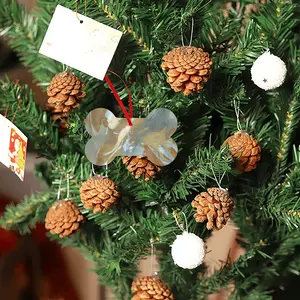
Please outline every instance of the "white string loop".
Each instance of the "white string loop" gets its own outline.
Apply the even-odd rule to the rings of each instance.
[[[154,273],[154,241],[151,237],[150,241],[151,247],[151,277]]]
[[[210,165],[214,178],[216,183],[219,188],[219,189],[224,190],[225,190],[225,189],[221,187],[222,181],[226,173],[226,171],[224,171],[220,179],[218,180],[214,171],[212,163],[210,163]]]
[[[240,107],[240,101],[236,102],[238,101],[234,100],[234,108],[236,116],[237,122],[237,127],[238,131],[242,131],[242,129],[240,121],[240,116],[241,112]]]
[[[97,175],[94,168],[94,165],[92,163],[92,175],[95,176]]]
[[[192,19],[191,24],[192,22],[191,28],[191,32],[189,46],[191,46],[193,38],[194,30],[194,19],[192,16]],[[182,46],[185,47],[183,32],[183,18],[181,18],[181,38]]]
[[[106,162],[105,169],[105,177],[108,177],[108,165]]]
[[[70,177],[68,173],[67,175],[67,197],[68,201],[70,197]]]
[[[184,217],[185,223],[185,229],[183,225],[179,223],[178,217],[178,213],[174,212],[173,215],[175,219],[177,226],[184,232],[188,232],[188,223],[186,215],[182,210],[181,213]]]
[[[212,163],[210,163],[210,165],[214,178],[216,183],[220,189],[222,189],[219,181],[217,178],[213,168]]]
[[[62,179],[62,175],[60,178],[58,191],[57,194],[57,200],[60,200],[61,192]]]

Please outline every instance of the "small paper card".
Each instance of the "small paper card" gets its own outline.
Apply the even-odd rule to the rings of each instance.
[[[0,147],[0,162],[10,169],[23,181],[24,179],[25,166],[27,145],[27,137],[10,121],[6,118],[0,114],[0,134],[1,138]]]
[[[115,52],[122,35],[122,32],[80,14],[76,18],[76,12],[59,5],[58,5],[53,15],[39,52],[44,55],[85,73],[98,79],[103,80]]]

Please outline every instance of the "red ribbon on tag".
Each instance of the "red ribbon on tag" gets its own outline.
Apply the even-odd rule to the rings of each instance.
[[[129,126],[132,126],[131,118],[133,118],[133,104],[131,94],[129,89],[126,83],[119,75],[114,72],[110,70],[107,70],[111,73],[118,77],[123,83],[124,84],[128,94],[129,104],[129,114],[127,111],[118,93],[110,80],[107,75],[104,76],[105,80],[109,86],[114,96],[121,108],[127,121]]]

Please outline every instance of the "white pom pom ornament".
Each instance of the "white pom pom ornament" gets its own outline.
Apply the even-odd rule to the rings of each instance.
[[[274,55],[267,51],[256,59],[251,69],[252,80],[256,85],[262,89],[267,90],[274,89],[282,85],[284,81],[286,76],[287,70],[285,63],[278,57]]]
[[[187,269],[193,269],[197,267],[202,264],[205,256],[205,245],[202,239],[193,233],[189,233],[185,230],[182,235],[178,235],[172,246],[172,251],[171,251],[173,259],[175,264],[182,268]]]

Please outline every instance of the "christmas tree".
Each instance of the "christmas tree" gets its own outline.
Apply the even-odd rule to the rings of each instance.
[[[0,80],[0,109],[2,114],[9,108],[7,116],[28,136],[38,154],[48,160],[36,166],[36,174],[49,185],[48,192],[31,195],[15,206],[9,206],[0,221],[2,227],[26,233],[39,222],[45,222],[51,237],[63,246],[72,246],[80,249],[87,259],[93,262],[101,284],[111,287],[117,299],[182,299],[202,299],[233,283],[232,299],[273,299],[274,292],[299,275],[300,259],[299,245],[300,207],[300,151],[298,139],[300,108],[300,34],[300,10],[297,1],[247,1],[166,0],[160,1],[138,0],[96,0],[76,1],[58,0],[53,1],[39,0],[37,9],[29,14],[17,1],[7,0],[0,3],[0,32],[19,55],[21,62],[30,69],[36,81],[49,95],[47,109],[36,105],[33,92],[25,85],[4,79]],[[178,147],[177,158],[167,166],[158,166],[146,157],[116,157],[107,167],[93,166],[85,155],[85,145],[91,137],[86,130],[84,120],[91,111],[99,107],[110,109],[117,117],[124,118],[123,113],[106,83],[74,69],[67,70],[63,64],[38,53],[53,14],[58,4],[124,32],[109,69],[126,81],[132,97],[134,117],[146,118],[153,109],[165,108],[173,112],[178,121],[178,128],[172,136]],[[201,264],[204,249],[197,236],[205,242],[214,230],[222,229],[230,217],[240,230],[240,242],[247,252],[235,262],[226,265],[209,277],[205,277],[205,266]],[[155,250],[160,266],[157,276],[134,280],[137,273],[138,261]],[[118,76],[107,73],[126,107],[128,106],[128,91]],[[170,248],[177,236],[185,239],[188,233],[182,233],[182,229],[190,234],[182,246]],[[86,41],[69,39],[70,51]]]

